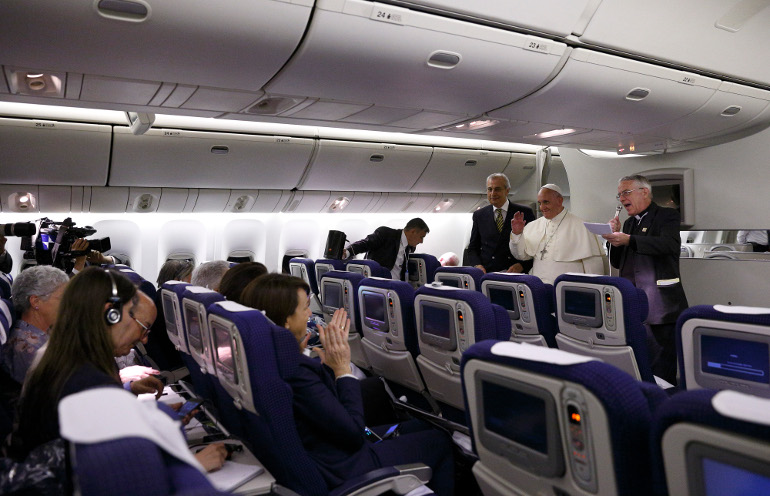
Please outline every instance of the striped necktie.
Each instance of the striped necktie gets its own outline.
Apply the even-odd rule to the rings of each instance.
[[[503,220],[502,210],[503,209],[499,208],[497,209],[496,210],[496,216],[495,220],[498,232],[502,232],[503,228],[504,218]]]

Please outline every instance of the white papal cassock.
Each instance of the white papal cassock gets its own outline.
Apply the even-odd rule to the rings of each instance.
[[[601,274],[605,274],[605,264],[602,257],[603,251],[598,237],[589,232],[583,224],[583,220],[573,215],[566,208],[551,220],[542,217],[525,225],[523,232],[519,235],[511,234],[509,245],[512,254],[519,260],[535,259],[531,273],[551,285],[558,275],[569,272]]]

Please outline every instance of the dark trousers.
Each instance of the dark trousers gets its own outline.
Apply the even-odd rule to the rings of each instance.
[[[677,372],[677,360],[675,336],[676,323],[665,323],[667,324],[648,325],[649,331],[647,338],[647,342],[648,352],[653,374],[661,378],[674,385],[677,384],[676,376]]]
[[[752,246],[752,251],[755,252],[764,252],[768,251],[769,245],[765,245],[752,242],[750,243]]]
[[[431,480],[427,485],[439,496],[452,496],[454,492],[454,468],[453,443],[448,435],[424,422],[417,420],[411,420],[402,423],[399,429],[399,436],[371,445],[380,462],[380,466],[387,466],[414,463],[422,463],[431,467],[433,472]],[[382,430],[375,428],[375,433]]]

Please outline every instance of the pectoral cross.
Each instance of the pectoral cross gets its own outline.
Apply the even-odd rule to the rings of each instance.
[[[544,246],[544,249],[540,252],[541,254],[540,259],[543,260],[544,256],[547,252],[547,250]]]

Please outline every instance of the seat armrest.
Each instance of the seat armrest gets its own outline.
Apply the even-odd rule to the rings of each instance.
[[[405,494],[427,483],[432,475],[432,468],[420,463],[415,463],[382,468],[374,470],[353,479],[349,480],[329,493],[329,496],[374,496],[391,491],[396,494]]]

